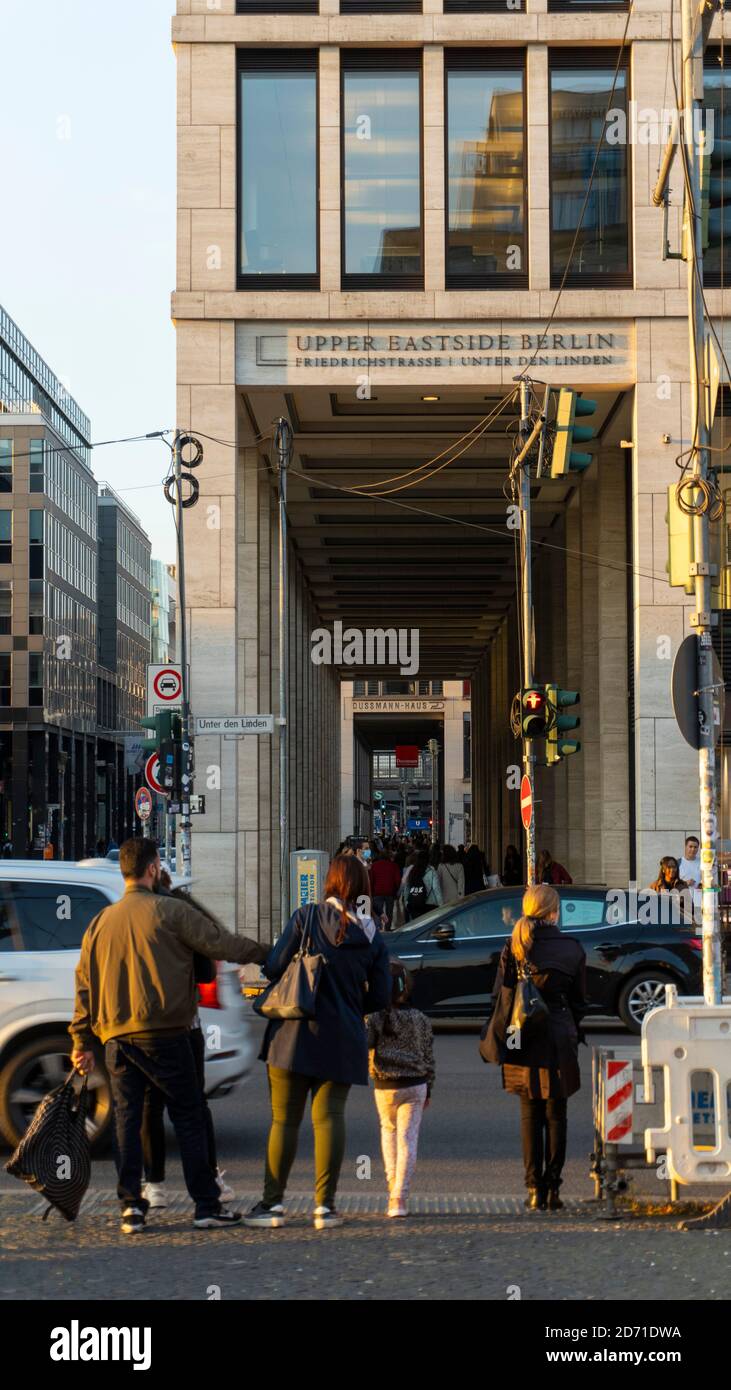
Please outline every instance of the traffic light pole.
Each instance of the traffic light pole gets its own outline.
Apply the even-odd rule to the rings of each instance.
[[[517,461],[519,469],[519,499],[521,550],[521,611],[523,662],[522,686],[527,688],[533,684],[532,574],[530,473],[528,461],[523,456],[530,433],[528,386],[524,380],[520,382],[520,435],[524,446]],[[526,885],[535,884],[536,870],[535,814],[535,796],[531,821],[525,832],[526,856]],[[533,740],[523,736],[523,765],[525,773],[534,789],[535,756],[533,750]]]
[[[277,422],[274,439],[278,458],[279,545],[279,788],[280,856],[280,924],[283,932],[289,919],[289,843],[288,808],[288,671],[289,660],[288,629],[287,475],[292,451],[292,431],[288,421],[281,417]]]
[[[695,582],[696,611],[690,618],[698,637],[698,694],[700,727],[707,732],[699,752],[703,968],[704,999],[710,1006],[722,1003],[722,969],[717,855],[718,809],[714,723],[714,682],[713,667],[710,522],[708,509],[696,512],[693,519],[694,563],[690,568]],[[687,175],[686,211],[694,234],[688,237],[688,301],[692,460],[692,475],[700,481],[707,479],[710,424],[707,412],[707,389],[705,365],[706,326],[703,293],[703,263],[701,172],[702,151],[697,144],[704,103],[703,82],[703,29],[695,20],[696,0],[682,0],[682,61],[684,117],[684,141]]]
[[[192,828],[190,799],[193,786],[193,756],[187,647],[187,613],[186,606],[182,484],[181,479],[182,466],[180,441],[182,434],[178,430],[175,436],[174,455],[175,504],[178,560],[177,578],[181,619],[180,645],[182,690],[181,711],[183,764],[180,826],[183,876],[190,877],[192,862]]]

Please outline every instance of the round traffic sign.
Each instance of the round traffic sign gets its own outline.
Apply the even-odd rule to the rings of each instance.
[[[531,825],[533,816],[533,790],[530,778],[525,774],[521,780],[520,789],[521,819],[524,827],[527,831]]]
[[[181,674],[175,668],[164,668],[155,675],[153,683],[153,690],[158,699],[171,703],[180,699],[182,689]]]
[[[149,788],[161,795],[167,796],[168,793],[159,780],[159,758],[157,753],[152,753],[145,762],[144,776]]]
[[[135,810],[140,820],[147,821],[150,817],[152,813],[152,798],[147,788],[143,787],[138,789],[135,795]]]

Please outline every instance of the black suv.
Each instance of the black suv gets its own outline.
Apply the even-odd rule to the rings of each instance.
[[[668,895],[639,894],[639,901],[625,890],[613,890],[606,887],[558,887],[561,902],[560,929],[580,941],[587,955],[588,1015],[618,1015],[631,1031],[639,1034],[644,1013],[664,1002],[664,984],[674,982],[682,995],[702,995],[702,949],[699,926],[683,920],[679,902]],[[485,1018],[491,1008],[491,996],[501,950],[521,912],[522,888],[497,888],[475,894],[457,903],[437,908],[384,937],[391,954],[404,961],[415,977],[413,1005],[433,1018]]]

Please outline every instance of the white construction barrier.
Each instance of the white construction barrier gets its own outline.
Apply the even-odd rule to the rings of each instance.
[[[647,1160],[654,1163],[657,1150],[665,1150],[669,1177],[686,1184],[696,1182],[730,1184],[731,1169],[731,997],[714,1007],[696,997],[679,1000],[675,986],[666,986],[666,1004],[647,1014],[643,1020],[641,1050],[645,1079],[645,1092],[649,1101],[653,1096],[652,1067],[664,1069],[664,1125],[644,1131]]]

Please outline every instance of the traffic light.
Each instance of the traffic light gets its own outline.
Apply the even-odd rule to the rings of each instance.
[[[547,733],[546,719],[549,714],[545,686],[532,686],[521,690],[521,724],[523,736],[528,739],[545,738]]]
[[[681,510],[677,500],[677,483],[668,486],[668,509],[666,515],[666,520],[668,527],[668,561],[666,567],[670,586],[685,588],[686,593],[690,594],[694,592],[695,582],[690,571],[694,558],[693,517]]]
[[[547,764],[553,765],[569,755],[579,751],[581,746],[575,739],[567,740],[562,739],[561,735],[580,726],[580,717],[573,715],[562,715],[560,710],[577,705],[580,701],[580,693],[576,691],[567,691],[550,684],[546,688],[549,716],[549,724],[547,738]]]
[[[171,712],[165,711],[152,716],[142,718],[140,722],[143,728],[155,731],[143,740],[143,751],[147,754],[159,752],[163,743],[171,738],[171,722],[174,716]]]
[[[174,800],[182,799],[182,783],[183,762],[182,747],[182,720],[178,713],[172,712],[166,716],[168,723],[165,735],[159,747],[159,779],[161,784]]]
[[[677,483],[668,486],[668,505],[666,516],[668,531],[668,558],[666,569],[670,586],[684,588],[687,594],[693,594],[696,582],[690,570],[695,559],[694,536],[694,517],[682,510],[677,501]],[[731,610],[731,549],[729,533],[729,521],[731,496],[726,486],[726,478],[722,473],[718,478],[719,487],[726,497],[727,509],[725,514],[709,524],[709,539],[710,561],[717,569],[711,580],[711,603],[713,609]],[[686,502],[694,503],[700,500],[701,492],[686,486],[684,493]]]
[[[555,427],[555,432],[551,457],[550,475],[552,479],[562,478],[572,471],[583,472],[592,462],[592,454],[574,451],[573,444],[586,442],[594,438],[594,428],[575,425],[576,417],[586,417],[594,414],[597,408],[597,402],[579,397],[577,393],[567,388],[563,388],[559,391]]]

